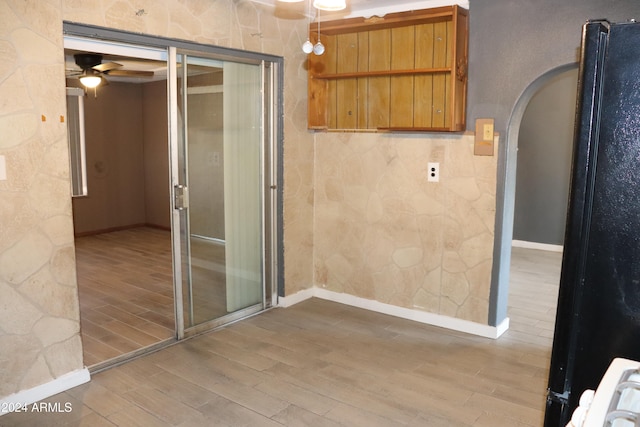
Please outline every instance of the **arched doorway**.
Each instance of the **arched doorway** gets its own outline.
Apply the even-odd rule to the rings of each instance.
[[[544,84],[531,98],[524,112],[519,129],[518,140],[513,238],[515,246],[529,247],[545,250],[561,250],[563,244],[569,186],[575,115],[575,105],[578,74],[575,67],[547,79]]]
[[[566,72],[577,72],[577,62],[558,67],[547,72],[535,79],[523,92],[514,107],[508,124],[505,141],[506,145],[505,149],[504,172],[501,174],[504,178],[503,184],[504,188],[502,203],[498,203],[499,209],[497,213],[496,236],[498,236],[495,253],[499,255],[499,264],[494,266],[494,287],[492,291],[490,314],[490,321],[500,324],[507,318],[512,244],[514,228],[514,220],[518,157],[518,141],[523,118],[528,106],[535,95],[556,78]],[[570,108],[575,109],[575,101],[570,101]],[[539,125],[545,127],[544,122]],[[569,125],[573,128],[573,122]]]

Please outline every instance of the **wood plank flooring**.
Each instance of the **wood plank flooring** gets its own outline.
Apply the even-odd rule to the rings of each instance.
[[[188,307],[189,301],[185,295],[185,314],[188,326],[198,324],[227,315],[225,253],[224,244],[196,237],[191,237],[191,260],[193,315],[193,323],[189,320],[190,312]]]
[[[84,364],[90,366],[172,337],[175,331],[171,241],[170,232],[152,228],[137,228],[77,238],[76,243],[77,272],[81,318],[81,331],[84,353]]]
[[[509,310],[512,328],[497,340],[484,339],[313,298],[286,309],[278,308],[200,336],[94,375],[91,382],[50,398],[47,402],[71,403],[73,410],[68,413],[13,413],[0,417],[1,426],[283,426],[434,426],[521,427],[542,425],[560,262],[560,254],[514,248]]]
[[[84,361],[87,366],[92,366],[157,343],[175,336],[175,328],[171,240],[170,232],[154,228],[141,227],[76,238],[77,271],[81,316],[81,329]],[[191,243],[193,312],[189,308],[189,297],[185,290],[183,298],[186,321],[189,326],[227,315],[225,280],[225,258],[224,245],[195,237]],[[194,320],[189,320],[192,312]]]

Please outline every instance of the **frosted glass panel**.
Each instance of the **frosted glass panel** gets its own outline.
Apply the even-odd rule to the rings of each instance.
[[[262,93],[261,89],[262,69],[260,65],[229,62],[182,55],[182,75],[178,84],[182,96],[179,111],[183,124],[181,157],[188,194],[188,202],[183,261],[184,281],[183,295],[186,328],[221,318],[242,309],[260,304],[263,300],[264,279],[263,268],[263,251],[262,148]]]

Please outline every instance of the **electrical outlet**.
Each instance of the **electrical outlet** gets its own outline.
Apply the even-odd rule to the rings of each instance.
[[[439,163],[435,162],[429,162],[428,165],[428,182],[439,182],[440,170],[440,168]]]

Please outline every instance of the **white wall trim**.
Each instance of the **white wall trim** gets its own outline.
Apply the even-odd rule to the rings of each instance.
[[[9,412],[4,412],[5,408],[10,408],[15,405],[29,405],[49,397],[90,381],[90,376],[89,369],[85,368],[65,374],[47,383],[25,390],[19,392],[0,399],[0,416]]]
[[[493,339],[499,338],[509,327],[509,318],[504,319],[498,326],[491,326],[465,320],[428,312],[396,306],[343,293],[331,291],[317,287],[313,287],[286,297],[278,297],[278,307],[289,307],[310,298],[315,297],[373,311],[422,323]]]
[[[542,250],[547,251],[558,252],[563,253],[563,245],[558,245],[548,244],[533,242],[517,240],[512,240],[512,247],[518,247],[522,248]]]
[[[312,288],[305,289],[289,296],[283,297],[278,296],[278,301],[277,306],[279,307],[286,308],[294,305],[313,297],[315,292],[315,287],[310,287]]]

